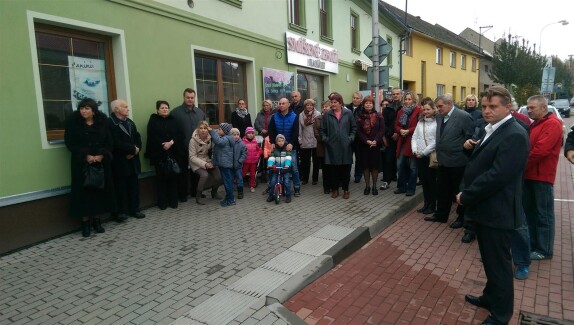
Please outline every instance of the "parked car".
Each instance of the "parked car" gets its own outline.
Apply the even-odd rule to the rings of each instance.
[[[565,117],[570,117],[570,104],[568,100],[569,99],[555,99],[557,100],[550,101],[550,104],[557,108],[560,113],[561,114]]]
[[[559,112],[557,108],[551,105],[548,105],[548,112],[555,114],[561,122],[562,124],[563,135],[562,140],[562,145],[564,145],[564,141],[568,132],[568,129],[567,129],[563,119]],[[527,107],[528,106],[521,106],[518,111],[518,112],[528,116]],[[530,118],[531,122],[533,122],[532,118],[531,120]]]

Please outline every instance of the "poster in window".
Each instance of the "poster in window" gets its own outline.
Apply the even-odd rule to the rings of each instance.
[[[97,59],[68,56],[70,87],[72,107],[77,107],[78,102],[86,98],[92,98],[97,102],[100,110],[106,114],[108,114],[108,104],[107,85],[105,72],[105,61]]]
[[[290,94],[294,89],[294,73],[292,72],[279,70],[268,68],[262,68],[263,76],[264,98],[272,101],[274,109],[277,106],[278,102],[281,98],[290,98]]]

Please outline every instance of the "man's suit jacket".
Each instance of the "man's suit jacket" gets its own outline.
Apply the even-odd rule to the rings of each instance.
[[[466,154],[463,146],[465,141],[471,137],[474,130],[474,123],[470,115],[466,112],[453,107],[451,115],[448,120],[447,124],[443,126],[444,116],[437,114],[436,123],[437,121],[436,146],[437,158],[440,166],[449,167],[461,167],[466,165],[468,161],[468,155]],[[440,131],[441,127],[445,127],[442,133],[442,137]]]
[[[515,119],[511,118],[494,131],[485,142],[481,138],[481,145],[477,145],[471,155],[465,171],[461,186],[462,192],[460,199],[465,209],[465,216],[476,223],[493,228],[506,229],[516,229],[523,215],[522,194],[523,175],[530,147],[528,135],[526,131]]]

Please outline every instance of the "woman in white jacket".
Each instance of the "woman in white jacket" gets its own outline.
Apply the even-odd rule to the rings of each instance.
[[[436,143],[436,128],[437,126],[435,117],[437,110],[432,99],[428,97],[423,99],[422,104],[422,113],[420,116],[420,120],[417,125],[411,141],[412,151],[417,159],[418,176],[422,184],[424,199],[424,206],[416,211],[425,214],[434,214],[436,207],[437,188],[436,185],[436,169],[429,167],[430,157],[431,153],[435,151]]]

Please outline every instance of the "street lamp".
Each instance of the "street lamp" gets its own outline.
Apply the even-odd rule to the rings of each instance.
[[[550,23],[546,25],[542,28],[540,32],[539,45],[539,51],[541,55],[542,53],[542,49],[541,44],[542,34],[545,28],[551,25],[556,24],[561,24],[564,26],[569,24],[570,23],[566,20],[561,20],[559,21]]]

